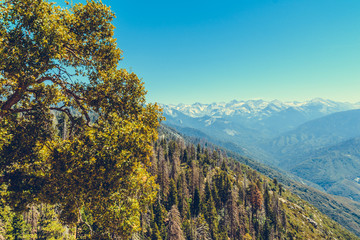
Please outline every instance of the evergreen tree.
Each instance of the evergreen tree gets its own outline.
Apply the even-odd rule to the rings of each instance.
[[[275,218],[274,220],[274,215],[272,211],[272,200],[269,191],[268,186],[266,186],[264,193],[264,198],[263,196],[264,201],[264,205],[266,217],[270,220],[270,223],[272,223],[277,220]]]
[[[212,238],[214,240],[218,239],[218,219],[217,212],[215,207],[215,203],[212,196],[210,188],[208,183],[206,183],[205,188],[205,192],[204,203],[205,201],[204,208],[204,216],[209,226]]]
[[[220,198],[218,190],[216,184],[212,184],[212,189],[211,189],[212,194],[216,209],[220,209],[221,207],[221,198]]]
[[[170,187],[168,196],[167,205],[167,210],[169,211],[172,207],[174,205],[178,206],[178,194],[176,185],[174,179],[171,179],[170,182]]]
[[[160,199],[156,200],[153,206],[154,219],[154,223],[156,223],[161,234],[161,235],[163,239],[166,235],[165,222],[165,213],[164,215],[165,210],[159,200]]]
[[[158,227],[156,223],[154,223],[154,229],[152,231],[151,240],[162,240],[161,234]]]
[[[184,149],[182,158],[182,162],[185,163],[189,163],[189,159],[190,161],[189,155],[187,149]]]
[[[191,206],[191,215],[195,217],[198,216],[200,209],[200,194],[198,189],[196,186],[195,191],[192,199]]]
[[[198,142],[197,148],[197,152],[196,157],[197,155],[197,160],[200,160],[201,148],[200,144]]]
[[[222,204],[225,204],[229,198],[231,193],[232,186],[231,181],[228,174],[225,170],[222,170],[214,176],[214,181],[216,186],[218,190],[218,193],[220,197]],[[226,170],[226,167],[225,168]]]

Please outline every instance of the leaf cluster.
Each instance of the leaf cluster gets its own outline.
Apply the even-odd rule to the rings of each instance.
[[[0,3],[0,118],[0,183],[6,186],[6,202],[14,211],[23,212],[33,205],[47,204],[56,205],[59,221],[70,226],[76,226],[83,222],[82,212],[86,212],[92,219],[94,227],[89,229],[94,237],[105,238],[124,237],[139,228],[140,211],[153,200],[156,189],[154,179],[147,171],[150,162],[149,158],[152,153],[152,143],[157,137],[157,130],[161,117],[161,109],[155,104],[147,104],[145,98],[146,92],[142,81],[134,74],[118,68],[118,63],[121,59],[121,50],[117,47],[112,22],[114,16],[109,7],[96,0],[89,0],[84,4],[74,4],[65,9],[45,0],[11,0]]]

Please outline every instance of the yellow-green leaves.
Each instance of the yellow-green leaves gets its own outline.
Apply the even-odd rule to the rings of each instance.
[[[157,129],[159,125],[161,112],[157,105],[146,104],[144,84],[135,74],[118,69],[118,63],[121,59],[121,51],[117,46],[113,34],[114,27],[111,22],[115,15],[100,1],[88,0],[86,4],[79,4],[63,9],[45,0],[12,0],[0,3],[0,175],[7,186],[7,201],[14,209],[23,210],[31,203],[44,202],[58,205],[61,213],[60,219],[65,223],[76,224],[80,221],[79,211],[86,211],[91,217],[91,224],[98,226],[93,234],[103,239],[115,236],[126,238],[133,231],[139,228],[139,214],[154,197],[156,186],[153,179],[147,171],[152,150],[151,144],[157,137]]]

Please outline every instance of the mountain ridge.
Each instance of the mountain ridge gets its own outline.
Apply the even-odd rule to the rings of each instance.
[[[290,108],[294,108],[301,110],[311,107],[323,107],[321,111],[327,114],[331,112],[340,111],[337,109],[353,109],[360,108],[360,103],[338,102],[326,99],[316,98],[311,100],[302,102],[298,101],[283,102],[278,100],[266,101],[261,99],[255,100],[233,100],[227,103],[225,102],[214,102],[210,104],[204,104],[197,102],[193,104],[160,104],[163,108],[166,115],[171,115],[171,110],[177,110],[191,117],[215,116],[230,115],[237,115],[242,114],[251,117],[257,116],[257,114],[252,115],[251,113],[261,113],[258,115],[265,115],[270,112],[278,112]]]

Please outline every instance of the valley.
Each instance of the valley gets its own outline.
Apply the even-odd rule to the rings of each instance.
[[[261,162],[267,165],[279,168],[306,180],[307,184],[328,193],[348,198],[360,202],[360,155],[359,151],[360,123],[360,103],[346,103],[320,99],[314,99],[306,102],[289,102],[256,100],[240,101],[235,100],[228,103],[221,103],[203,104],[197,103],[190,105],[181,104],[177,105],[162,105],[166,119],[165,124],[187,135],[206,139],[211,142]]]

